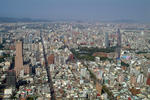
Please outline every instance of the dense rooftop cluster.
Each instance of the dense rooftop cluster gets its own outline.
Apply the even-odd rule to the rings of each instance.
[[[109,100],[150,100],[150,31],[150,25],[144,24],[137,24],[97,23],[65,22],[35,22],[33,23],[1,23],[0,26],[0,91],[0,98],[8,99],[33,100],[33,99],[40,100]],[[16,46],[19,42],[21,46]]]

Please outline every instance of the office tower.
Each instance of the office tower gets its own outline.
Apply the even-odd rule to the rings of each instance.
[[[15,68],[16,74],[18,77],[18,75],[23,68],[23,63],[22,50],[22,42],[20,41],[16,43],[16,50],[15,63]]]
[[[1,33],[0,40],[0,44],[4,43],[3,42],[3,37]]]
[[[120,58],[121,48],[121,36],[120,29],[118,29],[117,32],[117,46],[116,50],[117,54],[117,58],[121,59]]]
[[[28,41],[31,45],[33,41],[33,35],[31,34],[29,34]]]
[[[16,78],[15,71],[14,70],[10,70],[10,72],[9,70],[6,78],[6,84],[9,86],[15,87],[16,85]]]
[[[26,34],[24,39],[23,40],[24,43],[27,44],[28,44],[28,34]]]
[[[108,32],[106,32],[105,35],[105,47],[108,48],[109,46],[109,39]]]
[[[23,50],[22,46],[22,42],[20,41],[18,42],[16,42],[16,51],[15,62],[15,66],[16,76],[18,76],[19,75],[21,70],[24,70],[24,73],[27,73],[25,74],[29,73],[29,66],[25,65],[27,66],[23,66],[23,52],[22,48]]]
[[[121,36],[120,29],[118,29],[117,32],[117,46],[120,47],[121,47]]]

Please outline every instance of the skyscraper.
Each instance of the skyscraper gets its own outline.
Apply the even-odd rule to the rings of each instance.
[[[121,47],[121,36],[120,29],[118,29],[117,32],[117,46]]]
[[[18,76],[19,75],[21,70],[24,70],[24,73],[29,73],[29,66],[25,66],[24,68],[23,63],[23,56],[22,43],[21,41],[17,42],[16,43],[16,51],[15,62],[15,66],[16,76]]]
[[[18,75],[23,68],[23,63],[22,50],[22,42],[20,41],[16,43],[16,50],[15,63],[15,68],[16,74],[18,77]]]
[[[117,32],[117,51],[116,49],[117,53],[117,58],[120,58],[121,48],[121,36],[120,29],[118,29]]]
[[[33,40],[33,35],[31,34],[29,34],[28,41],[31,45]]]
[[[106,32],[105,35],[105,45],[107,49],[109,46],[109,41],[108,32]]]
[[[10,72],[9,70],[6,78],[6,84],[9,86],[15,87],[16,86],[16,82],[15,71],[14,70],[10,70]]]
[[[0,40],[0,44],[4,43],[3,42],[3,35],[1,33]]]

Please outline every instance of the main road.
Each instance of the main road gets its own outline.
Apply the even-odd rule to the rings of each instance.
[[[45,50],[44,41],[43,42],[42,32],[40,32],[40,36],[43,49],[43,54],[45,62],[45,66],[47,73],[48,81],[50,89],[51,96],[51,100],[56,100],[55,93],[54,94],[54,89],[52,80],[49,67],[48,66],[48,62]]]

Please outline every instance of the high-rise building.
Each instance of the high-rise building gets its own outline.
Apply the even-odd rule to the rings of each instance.
[[[1,33],[0,40],[0,44],[4,43],[3,42],[3,37]]]
[[[23,68],[23,63],[22,50],[22,42],[17,42],[16,45],[16,50],[15,63],[15,67],[16,75],[18,75]]]
[[[15,87],[16,85],[16,78],[15,71],[14,70],[10,70],[10,72],[9,70],[6,78],[6,84],[9,86]]]
[[[29,34],[28,40],[31,45],[33,41],[33,35],[31,34]]]
[[[118,29],[117,32],[117,46],[116,50],[117,54],[117,58],[121,59],[120,58],[121,48],[121,36],[120,29]]]
[[[29,66],[23,66],[23,52],[22,48],[23,50],[22,43],[21,41],[18,42],[16,42],[16,50],[15,63],[15,68],[14,68],[16,72],[16,76],[18,76],[19,75],[21,70],[24,70],[24,73],[27,74],[29,73]]]
[[[108,32],[106,32],[105,35],[105,47],[108,48],[109,46],[109,39]]]
[[[117,32],[117,46],[120,47],[121,47],[121,36],[120,29],[118,29]]]

